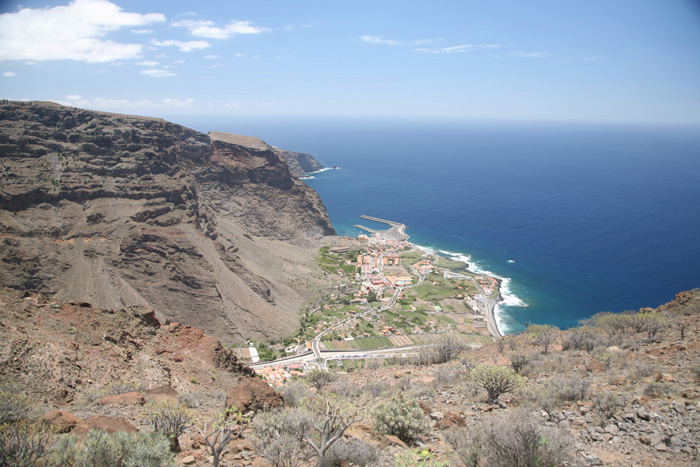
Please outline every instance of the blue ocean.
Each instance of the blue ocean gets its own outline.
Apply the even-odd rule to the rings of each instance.
[[[364,214],[406,223],[413,243],[455,255],[469,256],[471,268],[490,272],[504,279],[506,299],[499,308],[499,327],[506,333],[521,331],[527,322],[554,324],[565,329],[600,311],[618,312],[648,306],[655,307],[673,299],[676,292],[700,287],[700,128],[694,127],[606,124],[493,122],[457,120],[226,117],[178,118],[177,122],[204,132],[216,130],[258,136],[271,145],[313,155],[328,167],[340,168],[321,172],[306,182],[319,192],[339,235],[358,235],[355,224],[374,226],[358,216]]]

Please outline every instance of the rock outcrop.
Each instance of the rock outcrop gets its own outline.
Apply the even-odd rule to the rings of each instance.
[[[297,176],[301,177],[309,173],[318,171],[324,168],[324,166],[310,154],[294,152],[295,151],[283,150],[277,149],[277,152],[282,155],[287,162],[290,168]]]
[[[298,326],[298,310],[324,285],[321,271],[314,271],[313,253],[334,232],[319,196],[293,174],[279,151],[254,138],[234,139],[218,132],[209,136],[163,120],[81,110],[50,103],[0,103],[0,285],[47,294],[59,299],[87,302],[101,308],[117,309],[141,304],[156,310],[159,317],[193,325],[215,334],[227,344],[254,338],[274,338],[289,334]]]
[[[176,323],[162,324],[155,318],[152,310],[138,306],[117,310],[98,309],[81,303],[52,300],[44,296],[0,287],[0,385],[10,382],[19,385],[28,396],[54,407],[62,408],[79,400],[91,400],[103,415],[118,414],[141,406],[146,402],[178,402],[179,395],[190,393],[199,388],[199,382],[206,382],[208,390],[220,390],[222,395],[242,378],[247,379],[255,375],[253,370],[238,360],[231,349],[222,347],[217,338],[207,335],[197,328]]]
[[[283,403],[283,397],[268,385],[265,381],[252,377],[247,378],[243,378],[233,387],[227,392],[225,406],[226,408],[233,407],[245,414],[251,410],[255,412],[264,409],[270,409],[280,407]]]
[[[213,139],[258,150],[271,150],[277,154],[286,161],[291,171],[299,177],[302,177],[308,173],[317,171],[324,168],[323,164],[309,154],[296,152],[277,148],[270,146],[261,139],[249,136],[219,132],[210,132],[209,136]]]

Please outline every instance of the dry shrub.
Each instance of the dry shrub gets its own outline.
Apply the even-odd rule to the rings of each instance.
[[[306,375],[304,379],[313,387],[319,392],[328,384],[334,382],[338,379],[336,373],[315,368]]]
[[[522,410],[498,413],[486,419],[481,424],[483,432],[479,433],[468,428],[462,429],[462,433],[455,432],[448,436],[448,441],[453,445],[458,456],[468,466],[480,465],[498,467],[560,466],[569,460],[574,440],[568,432],[545,426],[536,415]]]
[[[297,406],[305,399],[311,396],[311,391],[302,383],[297,381],[293,381],[278,389],[283,398],[285,405],[293,407]]]
[[[261,413],[256,416],[251,425],[253,432],[253,443],[256,451],[276,467],[297,467],[305,460],[309,458],[311,454],[303,438],[304,434],[308,431],[312,423],[310,415],[300,407],[286,407],[279,410]]]
[[[453,385],[462,377],[464,370],[461,364],[455,363],[451,363],[447,364],[441,365],[437,368],[436,375],[436,380],[439,384],[444,385]]]
[[[179,437],[192,423],[194,419],[194,414],[188,407],[183,404],[176,405],[170,402],[161,402],[148,406],[148,415],[155,431],[164,435],[170,442],[170,448],[172,452],[180,452]]]
[[[111,383],[106,386],[100,391],[101,397],[107,396],[118,395],[133,392],[138,392],[142,391],[146,389],[146,387],[143,383],[134,381],[116,381]]]
[[[656,382],[651,382],[646,385],[644,391],[644,395],[648,397],[658,398],[664,396],[668,396],[674,393],[675,389],[672,385],[668,383]]]
[[[27,422],[20,422],[10,424],[0,425],[0,466],[29,467],[44,465],[54,440],[53,436],[48,432],[41,429],[37,429]]]
[[[347,398],[355,398],[362,394],[362,389],[359,385],[350,383],[345,380],[341,380],[332,390],[332,392],[339,396]]]
[[[362,391],[373,396],[374,397],[378,397],[385,393],[389,392],[392,389],[390,384],[384,381],[380,380],[374,380],[376,381],[371,381],[362,385]]]
[[[415,362],[419,365],[426,365],[447,363],[457,358],[461,352],[468,348],[467,342],[459,336],[452,334],[444,334],[433,344],[429,346],[423,346],[420,350]]]
[[[569,330],[562,343],[563,350],[582,350],[590,353],[593,350],[598,347],[605,345],[605,341],[598,330],[595,327],[583,325]]]
[[[590,386],[590,382],[588,379],[575,376],[569,377],[555,378],[550,381],[551,386],[555,392],[556,396],[559,401],[581,401],[585,400]]]
[[[367,363],[366,367],[371,370],[376,370],[383,367],[384,365],[384,360],[379,358],[372,358],[367,361]]]
[[[529,355],[522,353],[515,353],[510,356],[510,364],[513,369],[516,373],[521,374],[524,367],[528,365],[532,359]]]
[[[326,459],[327,465],[338,466],[342,465],[365,466],[370,466],[377,465],[379,457],[379,451],[376,445],[354,438],[346,440],[341,440],[334,444],[330,449]]]
[[[699,382],[700,384],[700,366],[694,366],[690,368],[691,372],[695,378],[697,382]]]
[[[612,393],[603,393],[601,394],[597,394],[593,401],[594,402],[593,407],[594,411],[600,416],[600,423],[603,427],[611,417],[612,418],[625,404],[624,400]]]
[[[27,397],[23,395],[24,391],[16,384],[5,384],[0,386],[0,425],[17,422],[31,418],[34,414],[34,407],[32,402]]]

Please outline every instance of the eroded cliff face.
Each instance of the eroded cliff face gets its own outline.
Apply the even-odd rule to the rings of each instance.
[[[323,286],[322,274],[313,268],[313,254],[334,232],[319,196],[290,172],[288,165],[272,147],[229,143],[159,119],[109,114],[64,107],[49,103],[4,103],[0,107],[0,285],[49,294],[61,299],[86,301],[105,309],[144,304],[155,309],[161,317],[194,325],[229,342],[286,335],[298,325],[298,309]]]

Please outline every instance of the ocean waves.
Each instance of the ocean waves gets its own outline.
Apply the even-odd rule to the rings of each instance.
[[[512,279],[497,274],[484,268],[468,254],[464,253],[460,253],[443,250],[436,250],[441,254],[453,260],[463,262],[467,264],[466,270],[473,273],[482,275],[492,277],[498,280],[500,284],[500,294],[501,300],[495,305],[494,314],[494,318],[499,331],[503,335],[512,333],[518,330],[505,315],[508,312],[502,307],[517,308],[525,308],[529,305],[516,295],[511,289]],[[417,247],[429,251],[435,251],[433,249],[416,245]]]

